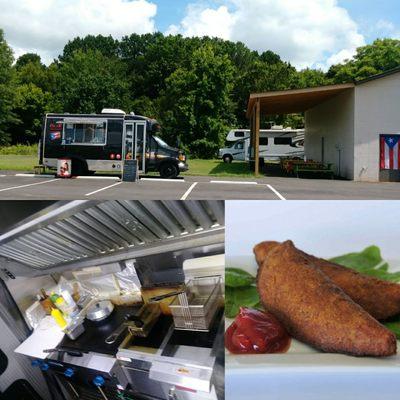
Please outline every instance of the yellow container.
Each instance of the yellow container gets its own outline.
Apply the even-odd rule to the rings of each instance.
[[[60,326],[61,329],[64,329],[67,325],[67,323],[62,314],[60,310],[53,308],[51,312],[51,315],[59,326]]]

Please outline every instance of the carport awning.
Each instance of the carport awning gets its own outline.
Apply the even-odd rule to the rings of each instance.
[[[261,93],[255,93],[250,95],[248,103],[247,113],[247,117],[250,118],[253,110],[257,101],[260,101],[260,111],[261,115],[274,115],[298,113],[303,112],[333,97],[346,91],[351,90],[356,86],[352,83],[348,84],[343,84],[301,89],[295,90],[276,91]]]

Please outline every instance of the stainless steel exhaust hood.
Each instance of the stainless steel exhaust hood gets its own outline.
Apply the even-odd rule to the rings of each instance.
[[[23,221],[12,229],[0,236],[0,269],[15,275],[34,276],[62,270],[80,268],[95,265],[101,265],[163,252],[183,249],[200,245],[209,245],[224,242],[224,203],[220,201],[116,201],[84,201],[58,202]]]

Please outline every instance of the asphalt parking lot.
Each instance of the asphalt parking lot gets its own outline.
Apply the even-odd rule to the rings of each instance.
[[[121,182],[119,178],[107,176],[83,177],[72,179],[57,179],[52,176],[35,176],[27,174],[4,174],[0,173],[0,200],[6,200],[19,199],[23,200],[46,199],[144,199],[164,200],[173,199],[215,199],[294,200],[321,200],[338,199],[342,200],[375,199],[400,199],[400,183],[364,183],[359,182],[271,177],[267,177],[259,179],[246,179],[202,177],[192,176],[174,180],[165,180],[149,177],[142,178],[138,183]]]

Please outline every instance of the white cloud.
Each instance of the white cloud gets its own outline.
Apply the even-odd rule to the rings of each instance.
[[[271,50],[277,53],[285,60],[300,68],[311,66],[321,66],[326,69],[332,62],[339,62],[353,55],[357,47],[365,44],[364,37],[359,33],[357,25],[351,18],[346,10],[338,5],[336,0],[214,0],[215,6],[206,5],[201,1],[191,4],[187,9],[186,15],[178,26],[171,27],[171,31],[187,36],[204,35],[215,36],[236,41],[242,41],[252,49],[260,51]]]
[[[16,57],[26,52],[38,52],[46,62],[50,62],[53,58],[58,56],[67,42],[77,36],[84,36],[90,34],[111,35],[116,38],[133,33],[141,34],[155,31],[155,24],[154,20],[157,10],[157,6],[149,0],[31,0],[0,0],[0,27],[4,30],[6,39],[13,49]]]
[[[386,37],[384,38],[389,37],[395,39],[396,39],[400,38],[400,28],[399,28],[392,22],[388,20],[382,19],[381,19],[375,24],[374,28],[374,32],[376,36],[381,38]]]
[[[175,34],[183,31],[186,36],[206,36],[217,37],[229,40],[236,17],[232,14],[231,14],[226,6],[220,6],[218,9],[204,8],[199,4],[190,4],[187,9],[187,14],[180,24],[181,26],[171,25],[165,34]]]

